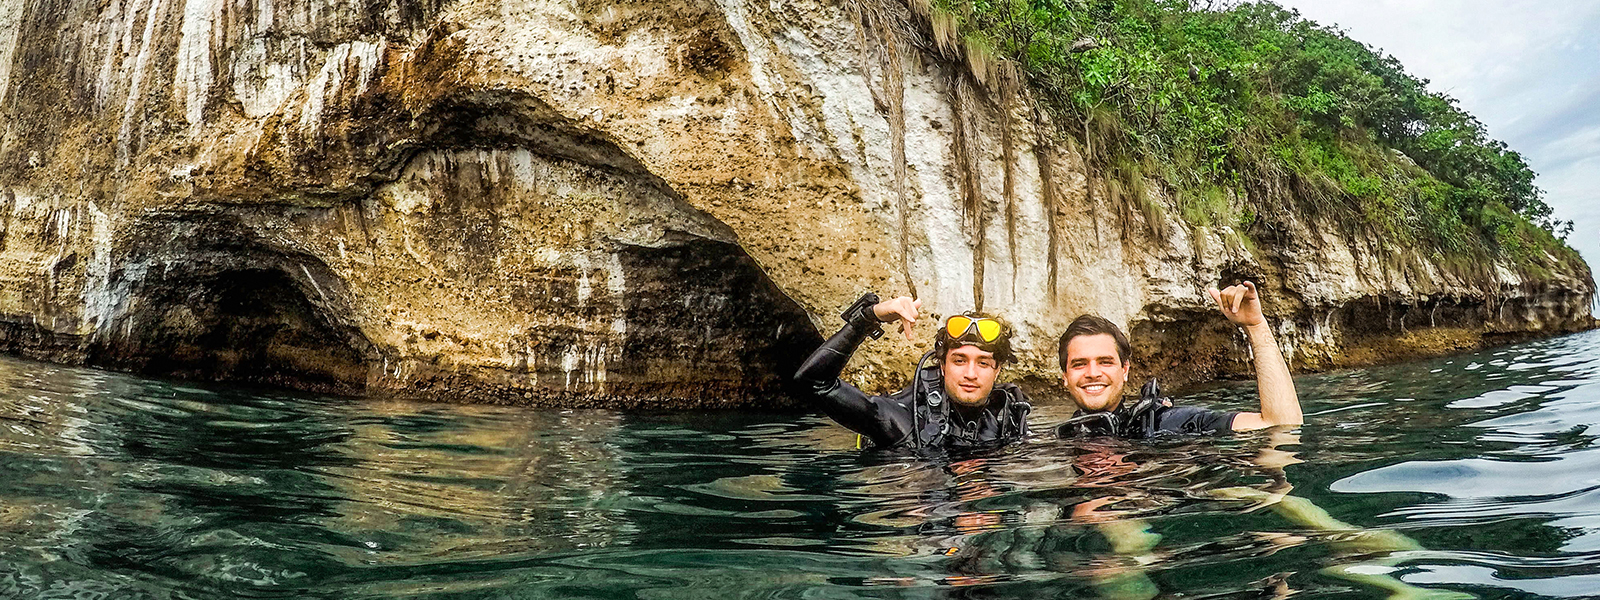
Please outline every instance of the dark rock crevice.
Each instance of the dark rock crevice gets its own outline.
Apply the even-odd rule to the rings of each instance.
[[[668,248],[626,247],[621,252],[621,264],[631,274],[623,309],[631,329],[622,348],[621,363],[612,376],[639,383],[628,387],[671,397],[722,397],[730,404],[745,404],[759,396],[774,397],[784,389],[798,366],[823,341],[804,310],[777,288],[747,253],[736,245],[706,240],[699,240]]]
[[[130,308],[94,346],[88,357],[89,364],[148,374],[199,380],[247,382],[329,393],[358,394],[365,392],[369,358],[357,333],[336,324],[333,318],[314,305],[291,277],[276,269],[209,270],[181,267],[144,282]]]
[[[95,366],[188,379],[258,383],[320,392],[359,394],[366,390],[368,366],[376,354],[370,341],[349,321],[350,299],[341,281],[317,258],[270,246],[225,214],[159,214],[144,219],[139,233],[124,250],[121,268],[112,272],[107,290],[117,301],[86,347],[85,362]]]
[[[553,269],[546,274],[544,293],[523,296],[518,303],[532,311],[560,316],[552,323],[527,330],[512,340],[526,356],[499,384],[491,378],[472,380],[444,370],[418,373],[399,393],[466,402],[488,402],[538,405],[679,408],[722,408],[757,405],[780,406],[795,402],[789,387],[793,373],[822,339],[803,309],[780,291],[738,245],[696,238],[665,246],[622,246],[617,253],[627,288],[617,297],[592,297],[580,307],[569,303],[584,274],[573,268]]]

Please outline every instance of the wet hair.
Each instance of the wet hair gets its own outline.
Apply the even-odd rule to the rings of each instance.
[[[1075,319],[1067,328],[1060,339],[1058,351],[1059,363],[1063,372],[1068,371],[1068,347],[1072,339],[1080,336],[1106,334],[1111,335],[1116,344],[1119,358],[1122,363],[1126,364],[1130,358],[1131,350],[1131,345],[1123,331],[1115,324],[1108,320],[1095,315],[1085,314]]]
[[[999,317],[976,311],[969,311],[959,314],[975,320],[980,319],[991,319],[1001,324],[1002,329],[995,341],[991,343],[977,344],[970,342],[964,342],[953,346],[942,321],[935,341],[939,349],[938,356],[941,363],[945,360],[950,350],[960,346],[971,345],[984,351],[993,353],[997,363],[1006,363],[1014,360],[1014,354],[1010,344],[1013,331],[1009,323],[1005,320]]]

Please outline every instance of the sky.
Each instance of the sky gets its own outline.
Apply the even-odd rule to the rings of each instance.
[[[1574,230],[1566,241],[1580,252],[1593,269],[1600,270],[1600,0],[1559,1],[1491,0],[1277,0],[1280,5],[1298,10],[1305,18],[1345,30],[1348,36],[1396,57],[1414,77],[1430,80],[1429,89],[1457,98],[1461,107],[1484,123],[1490,136],[1503,141],[1521,154],[1538,175],[1535,183],[1545,190],[1556,219],[1574,221]]]

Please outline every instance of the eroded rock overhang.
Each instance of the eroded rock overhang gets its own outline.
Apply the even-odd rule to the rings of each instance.
[[[1052,379],[1055,335],[1078,313],[1097,312],[1133,329],[1147,370],[1192,367],[1191,377],[1244,369],[1247,348],[1208,308],[1204,287],[1242,276],[1262,280],[1279,334],[1297,368],[1338,365],[1367,348],[1403,344],[1417,331],[1458,331],[1454,343],[1586,326],[1593,281],[1583,264],[1536,276],[1493,265],[1450,269],[1303,215],[1267,214],[1255,248],[1231,231],[1195,227],[1129,206],[1022,97],[998,94],[959,65],[919,50],[915,16],[900,4],[707,2],[398,1],[380,5],[258,0],[132,0],[117,3],[0,1],[0,347],[37,356],[197,378],[238,379],[350,393],[387,392],[464,401],[560,404],[731,405],[775,400],[793,366],[861,291],[918,295],[932,318],[979,307],[1011,318],[1022,358],[1014,373]],[[850,377],[873,390],[893,388],[932,338],[925,329],[917,342],[878,340],[859,352]]]
[[[2,38],[10,65],[4,158],[8,165],[0,258],[0,347],[43,358],[193,378],[256,382],[338,393],[387,393],[455,401],[577,405],[742,405],[780,400],[787,376],[820,339],[804,311],[774,285],[727,225],[700,210],[582,114],[549,104],[549,87],[517,85],[493,74],[500,62],[475,60],[448,2],[362,6],[189,1],[179,9],[157,0],[116,6],[10,3],[0,14],[0,32],[39,34]]]

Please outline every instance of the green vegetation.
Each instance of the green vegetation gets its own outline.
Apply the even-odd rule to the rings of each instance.
[[[1147,181],[1163,186],[1184,219],[1198,226],[1229,226],[1246,233],[1278,210],[1310,211],[1361,232],[1455,261],[1502,256],[1536,270],[1549,264],[1546,252],[1566,260],[1577,256],[1560,241],[1572,225],[1555,221],[1523,157],[1487,136],[1482,125],[1447,96],[1431,92],[1396,61],[1330,28],[1322,27],[1270,2],[1215,6],[1182,0],[934,0],[912,6],[929,17],[935,46],[966,59],[974,75],[991,89],[1026,89],[1077,140],[1110,194],[1139,210],[1161,210],[1145,197]]]

